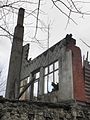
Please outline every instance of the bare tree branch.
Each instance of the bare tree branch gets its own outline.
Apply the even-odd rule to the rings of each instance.
[[[7,30],[1,26],[0,27],[0,28],[10,35],[13,36],[13,34],[12,34]]]
[[[59,9],[61,8],[57,6],[53,0],[51,0],[56,8],[67,17],[77,25],[77,23],[70,17],[61,9]],[[69,8],[69,10],[70,10],[70,9]]]
[[[74,1],[74,3],[90,3],[90,2],[86,1]]]
[[[70,11],[68,16],[68,20],[66,26],[66,30],[69,23],[71,14],[71,11]]]
[[[23,1],[19,0],[18,1],[12,2],[8,4],[8,0],[5,5],[0,6],[0,8],[9,7],[10,7],[15,4],[18,3],[25,3],[34,4],[38,4],[36,3],[27,1]]]
[[[30,8],[25,8],[26,15],[25,18],[32,17],[36,20],[34,22],[36,23],[31,23],[34,25],[29,27],[33,27],[34,31],[34,37],[32,37],[30,38],[36,40],[39,45],[41,44],[38,38],[37,39],[38,34],[37,36],[38,32],[38,29],[42,31],[43,32],[47,30],[47,28],[43,21],[42,21],[40,17],[41,17],[40,14],[43,13],[41,9],[40,11],[41,7],[42,4],[40,3],[43,1],[39,0],[37,1],[21,0],[11,1],[11,2],[8,0],[4,1],[6,2],[2,2],[1,0],[0,9],[2,11],[2,15],[0,12],[0,24],[3,20],[3,24],[5,25],[0,25],[0,28],[8,34],[6,35],[5,33],[5,37],[8,37],[13,36],[10,31],[10,27],[9,29],[8,24],[7,18],[9,15],[13,13],[13,15],[18,13],[17,12],[17,11],[19,8],[20,7],[24,4],[34,5],[34,9],[31,8],[31,11]],[[82,12],[77,6],[78,3],[90,3],[90,2],[87,1],[83,2],[85,1],[67,0],[66,1],[60,0],[51,0],[52,4],[53,2],[53,6],[54,6],[63,14],[68,18],[66,26],[66,29],[68,25],[70,21],[70,20],[77,25],[77,21],[76,23],[75,19],[73,19],[72,15],[73,13],[83,15],[81,16],[86,15],[90,15],[90,13],[88,12]],[[63,5],[67,10],[68,11],[66,11],[59,6],[59,4]],[[0,36],[3,36],[3,34],[0,34]]]
[[[86,46],[90,48],[90,47],[86,42],[81,39],[80,39]]]
[[[34,38],[36,38],[36,37],[38,26],[39,17],[40,5],[41,0],[39,0],[38,3],[38,7],[37,11],[38,9],[37,13],[36,26],[36,28]],[[39,41],[38,40],[38,42],[39,42]]]

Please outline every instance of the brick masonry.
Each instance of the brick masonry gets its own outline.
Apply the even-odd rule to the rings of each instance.
[[[73,82],[74,96],[76,100],[82,101],[86,101],[85,95],[85,91],[84,76],[82,64],[82,61],[81,52],[80,48],[76,46],[71,44],[71,46],[69,43],[68,48],[68,49],[72,50],[72,60],[73,74]]]

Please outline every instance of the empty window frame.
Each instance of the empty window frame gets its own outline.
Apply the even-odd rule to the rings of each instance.
[[[20,87],[25,87],[23,86],[27,85],[28,82],[29,84],[30,78],[31,77],[28,77],[26,78],[20,82]]]
[[[33,89],[33,97],[37,97],[39,92],[39,82],[40,76],[40,72],[37,72],[33,74],[34,78]]]
[[[20,82],[20,93],[23,91],[25,86],[29,83],[30,79],[30,77],[28,77],[26,78]],[[20,99],[28,99],[29,97],[29,87],[23,94]]]
[[[53,87],[52,82],[56,84],[54,85],[57,85],[59,81],[59,65],[58,61],[57,61],[53,63],[46,67],[45,66],[44,73],[44,94],[47,94],[48,92],[52,92],[54,88]]]

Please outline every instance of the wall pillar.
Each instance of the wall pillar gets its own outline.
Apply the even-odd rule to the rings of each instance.
[[[40,69],[40,75],[39,88],[39,95],[45,94],[44,93],[44,68],[42,66]]]
[[[73,74],[72,69],[72,52],[70,51],[66,51],[66,47],[65,47],[61,49],[61,56],[59,60],[59,81],[60,79],[59,86],[59,101],[73,100],[73,77],[72,72]]]

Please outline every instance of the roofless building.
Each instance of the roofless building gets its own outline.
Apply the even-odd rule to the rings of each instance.
[[[84,66],[82,66],[82,61],[81,52],[80,48],[76,46],[76,40],[72,37],[71,33],[70,35],[66,35],[66,37],[56,44],[40,55],[34,59],[32,60],[28,60],[27,57],[28,59],[29,43],[24,46],[23,45],[23,35],[24,29],[23,25],[24,15],[24,9],[20,8],[18,15],[17,25],[15,29],[12,47],[11,54],[9,69],[7,82],[6,93],[6,98],[11,99],[22,99],[26,100],[26,99],[35,101],[50,102],[54,102],[69,101],[85,102],[89,103],[90,101],[90,65],[88,61],[88,59],[84,60]]]

